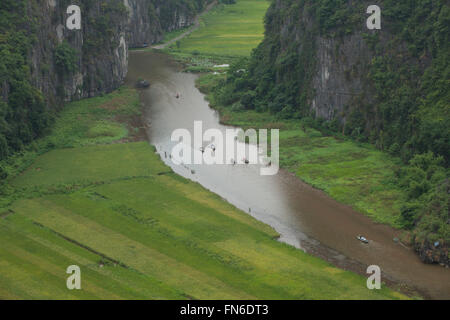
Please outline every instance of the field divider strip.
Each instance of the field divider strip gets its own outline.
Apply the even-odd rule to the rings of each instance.
[[[34,221],[32,222],[37,226],[45,229],[48,230],[59,237],[76,245],[82,248],[111,262],[126,269],[132,270],[141,274],[143,274],[138,271],[121,262],[110,257],[94,249],[64,235],[38,222]]]

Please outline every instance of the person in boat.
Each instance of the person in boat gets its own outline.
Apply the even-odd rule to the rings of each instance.
[[[215,153],[216,147],[213,143],[212,145],[211,143],[210,147]]]
[[[360,235],[356,238],[359,240],[365,243],[368,243],[368,240],[364,237]]]
[[[202,147],[200,147],[200,150],[203,154],[205,151],[206,150]]]
[[[180,94],[178,93],[176,93],[176,98],[179,99],[180,98]]]

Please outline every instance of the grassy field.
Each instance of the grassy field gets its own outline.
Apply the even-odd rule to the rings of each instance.
[[[59,114],[58,119],[47,136],[34,142],[21,152],[0,163],[2,167],[8,174],[6,181],[0,181],[0,212],[18,197],[30,192],[32,188],[34,194],[39,191],[37,186],[24,190],[11,187],[16,183],[12,179],[20,179],[24,170],[29,174],[32,169],[37,173],[46,168],[46,163],[38,164],[34,162],[38,156],[52,150],[64,148],[73,148],[83,146],[94,146],[100,144],[109,144],[119,142],[135,141],[145,137],[145,131],[140,126],[140,103],[138,93],[133,89],[123,87],[108,95],[71,103]],[[61,170],[65,170],[65,164],[60,162]],[[85,161],[90,161],[88,154]],[[49,159],[48,154],[42,157]],[[77,176],[77,172],[73,172],[73,176]],[[56,157],[53,161],[59,161]],[[33,162],[35,167],[31,169]]]
[[[219,5],[208,13],[201,17],[201,27],[190,35],[180,41],[179,46],[173,45],[171,50],[184,53],[213,54],[227,56],[248,56],[251,52],[260,42],[263,38],[264,28],[263,23],[263,19],[269,5],[269,1],[265,0],[237,0],[237,3],[232,5]]]
[[[366,278],[335,268],[325,262],[275,240],[277,234],[270,227],[259,222],[198,185],[174,174],[162,162],[148,142],[133,142],[132,127],[116,114],[128,114],[129,121],[139,111],[134,90],[124,88],[109,96],[72,103],[58,120],[52,134],[39,143],[55,141],[53,149],[36,157],[28,169],[7,182],[15,197],[10,196],[9,205],[0,211],[0,299],[280,299],[396,299],[405,297],[387,288],[371,291],[366,288]],[[80,266],[82,274],[82,290],[69,291],[66,287],[66,268],[74,264]],[[93,141],[87,136],[102,118],[108,124],[126,131],[126,135],[99,134]],[[122,101],[126,109],[118,108],[117,101]],[[69,120],[82,116],[76,124]]]
[[[281,120],[268,113],[260,113],[253,111],[232,111],[231,108],[226,108],[214,105],[214,97],[210,94],[209,99],[214,108],[218,109],[221,115],[221,122],[243,128],[275,128],[280,129],[280,166],[294,173],[307,183],[324,191],[339,202],[350,205],[359,211],[369,216],[375,221],[389,224],[395,227],[402,227],[400,220],[400,208],[405,200],[405,194],[395,182],[395,172],[400,166],[404,166],[399,159],[394,158],[383,152],[376,150],[374,146],[367,144],[361,144],[348,139],[326,136],[312,128],[305,127],[297,120]],[[201,91],[207,94],[222,76],[208,74],[198,78],[197,85]]]

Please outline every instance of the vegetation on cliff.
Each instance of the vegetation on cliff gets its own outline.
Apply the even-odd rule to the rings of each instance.
[[[73,3],[68,0],[63,0],[50,4],[24,0],[2,0],[0,4],[0,161],[22,150],[37,138],[43,135],[52,122],[54,111],[67,100],[96,95],[111,91],[119,86],[121,79],[116,73],[126,67],[116,65],[123,62],[115,59],[121,36],[125,34],[129,13],[122,0],[80,0]],[[150,16],[153,27],[146,31],[156,33],[175,29],[186,23],[206,6],[209,0],[151,0],[148,4],[148,12],[138,12],[133,14]],[[80,5],[82,13],[82,30],[78,32],[64,32],[60,35],[57,26],[65,26],[66,8],[72,4]],[[8,173],[0,167],[0,176],[4,176]],[[79,80],[73,80],[83,78],[82,85]],[[127,52],[120,52],[124,57]],[[129,32],[139,32],[133,29]]]
[[[32,45],[37,41],[35,34],[36,26],[29,19],[25,0],[5,0],[0,3],[0,128],[0,160],[4,159],[13,152],[19,150],[43,133],[52,120],[42,94],[32,86],[30,76],[30,67],[28,59],[28,55]],[[0,176],[5,174],[0,165]]]
[[[441,1],[418,0],[406,2],[383,1],[383,32],[391,34],[387,40],[380,38],[380,33],[366,33],[366,41],[370,43],[375,57],[370,63],[370,74],[358,76],[369,85],[370,92],[376,99],[369,105],[365,104],[364,96],[350,108],[344,128],[342,121],[334,121],[326,126],[362,141],[367,141],[408,161],[416,154],[430,151],[443,157],[448,166],[450,153],[449,105],[450,93],[448,81],[450,70],[449,61],[450,7]],[[365,23],[364,4],[350,5],[351,1],[335,0],[311,1],[274,1],[266,17],[266,37],[248,62],[242,62],[241,67],[249,70],[245,73],[234,74],[228,78],[227,86],[218,92],[226,105],[240,101],[243,108],[273,112],[285,118],[303,118],[312,116],[311,101],[315,93],[311,81],[316,69],[315,42],[318,37],[331,37],[339,39],[357,31]],[[280,35],[280,29],[286,27],[297,30],[289,33],[289,37]],[[398,43],[404,43],[407,49],[400,48]],[[301,38],[292,41],[295,34]],[[286,19],[293,22],[287,25]]]
[[[61,102],[65,97],[64,80],[73,76],[76,71],[80,71],[80,56],[84,59],[81,63],[85,66],[91,65],[92,60],[110,53],[112,49],[111,37],[114,30],[110,27],[116,25],[119,17],[127,13],[122,1],[100,1],[102,5],[98,7],[102,14],[88,17],[87,13],[93,5],[92,1],[84,0],[79,4],[87,14],[84,26],[87,30],[81,51],[76,50],[71,43],[75,40],[71,37],[62,43],[58,43],[56,36],[46,35],[50,42],[45,45],[38,43],[38,29],[44,27],[41,18],[42,9],[37,2],[21,0],[3,0],[0,4],[0,152],[0,161],[23,149],[34,140],[44,134],[54,119],[50,110],[55,110],[55,105],[49,102],[52,98],[43,94],[36,86],[37,79],[32,78],[32,69],[38,68],[47,81],[53,76],[48,74],[53,70],[57,71],[54,79],[59,79],[55,85]],[[39,65],[33,64],[32,57],[33,47],[49,45],[55,47],[50,56],[44,57],[44,61],[50,63]],[[85,86],[90,87],[92,83],[99,83],[101,75],[89,73],[89,77],[85,82]],[[71,1],[61,1],[58,5],[65,9],[64,5],[69,5]],[[59,19],[58,12],[54,12],[52,19]],[[5,172],[0,165],[0,174],[5,176]]]

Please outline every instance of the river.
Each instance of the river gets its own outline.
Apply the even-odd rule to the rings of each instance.
[[[291,174],[283,170],[273,176],[261,176],[257,165],[175,165],[166,155],[170,154],[175,143],[171,141],[172,132],[178,128],[188,129],[193,134],[194,121],[203,121],[203,130],[214,128],[224,131],[229,128],[220,124],[218,114],[210,108],[204,97],[195,86],[196,75],[182,72],[180,66],[165,54],[145,51],[132,51],[130,57],[127,84],[134,85],[140,77],[149,80],[152,86],[140,93],[145,112],[144,117],[149,126],[148,133],[150,143],[154,145],[164,161],[178,174],[199,183],[257,219],[271,226],[281,235],[280,240],[307,252],[320,257],[341,268],[364,274],[368,265],[379,265],[383,273],[382,281],[408,292],[417,292],[425,298],[438,299],[450,299],[450,269],[439,266],[423,264],[411,248],[392,240],[401,233],[385,225],[375,223],[365,216],[335,201],[320,191],[309,186]],[[370,240],[369,244],[360,243],[356,238],[360,233]],[[176,93],[181,94],[178,99]]]

